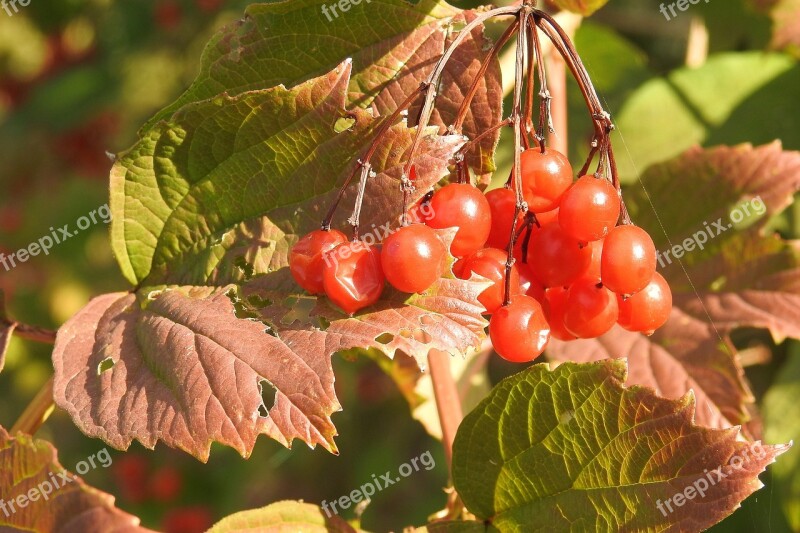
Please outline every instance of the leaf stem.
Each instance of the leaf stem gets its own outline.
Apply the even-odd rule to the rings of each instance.
[[[42,387],[11,428],[10,433],[12,436],[19,432],[33,436],[49,417],[54,410],[53,387],[54,379],[52,376]]]
[[[452,462],[453,444],[457,430],[463,418],[463,411],[457,388],[450,369],[451,355],[444,351],[432,349],[428,353],[428,362],[442,433],[442,441],[449,470],[452,472]]]

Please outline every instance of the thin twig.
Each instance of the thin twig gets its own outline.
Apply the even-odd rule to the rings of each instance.
[[[53,388],[54,379],[52,376],[43,386],[18,419],[11,428],[10,433],[12,436],[20,432],[33,436],[49,417],[54,409]]]
[[[35,326],[25,324],[10,320],[0,319],[0,325],[7,327],[13,328],[13,334],[21,338],[43,343],[52,344],[55,342],[57,332],[55,331]]]
[[[442,433],[442,441],[449,470],[452,468],[452,458],[453,444],[457,430],[463,418],[463,411],[457,388],[450,369],[451,357],[449,353],[435,349],[431,349],[428,355],[428,362]]]

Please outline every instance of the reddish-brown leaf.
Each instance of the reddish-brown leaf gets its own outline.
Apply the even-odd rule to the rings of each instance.
[[[55,370],[54,394],[57,405],[68,411],[77,425],[89,436],[101,438],[116,448],[126,449],[134,439],[152,449],[159,439],[171,447],[181,448],[202,460],[207,460],[212,441],[222,442],[248,457],[259,434],[267,435],[288,446],[296,438],[335,452],[335,430],[329,416],[340,408],[333,385],[334,378],[325,338],[321,332],[288,332],[279,338],[270,334],[271,328],[257,321],[237,318],[229,288],[213,289],[190,288],[165,290],[142,308],[134,294],[118,293],[98,297],[60,329],[53,355]],[[265,405],[261,389],[274,389],[274,405]]]
[[[154,533],[139,526],[139,519],[114,507],[114,497],[86,485],[81,478],[66,470],[59,464],[55,448],[49,443],[20,433],[12,437],[0,426],[0,493],[3,511],[0,515],[0,530],[4,532],[43,531],[55,533],[84,533],[88,531],[130,533]],[[91,458],[99,467],[101,458],[108,467],[105,455]]]

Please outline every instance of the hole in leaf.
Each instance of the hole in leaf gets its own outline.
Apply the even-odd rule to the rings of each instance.
[[[234,260],[234,264],[244,275],[246,279],[252,278],[254,274],[254,268],[243,256],[239,256]]]
[[[394,340],[394,335],[393,335],[389,333],[384,333],[375,338],[375,339],[378,343],[386,345],[390,343]]]
[[[307,324],[310,320],[310,315],[315,306],[317,301],[316,298],[305,298],[289,297],[284,302],[284,306],[289,307],[290,311],[281,319],[281,323],[286,324],[293,324],[296,320]]]
[[[264,378],[260,379],[258,384],[260,393],[262,400],[258,410],[260,416],[264,418],[269,417],[269,410],[274,406],[276,397],[277,391],[273,384]]]
[[[342,117],[337,120],[334,125],[334,131],[337,133],[341,133],[347,131],[355,125],[356,121],[353,117]]]
[[[269,306],[273,304],[273,301],[268,298],[262,297],[257,294],[252,294],[247,297],[247,301],[250,306],[257,309],[261,309]]]
[[[110,356],[99,363],[97,369],[97,374],[98,376],[107,371],[112,369],[116,363]]]
[[[423,344],[429,344],[432,340],[432,336],[422,329],[418,329],[414,331],[413,339]]]

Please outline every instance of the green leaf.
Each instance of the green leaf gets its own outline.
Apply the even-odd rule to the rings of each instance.
[[[358,533],[359,530],[354,529],[338,516],[327,516],[318,506],[294,501],[281,501],[259,509],[245,511],[226,517],[211,528],[207,533],[242,533],[255,531],[276,533],[283,532],[287,533],[301,531],[305,533]]]
[[[800,381],[800,346],[796,343],[791,343],[789,351],[789,357],[764,398],[763,408],[766,439],[786,442],[800,439]],[[773,478],[777,485],[779,498],[789,521],[794,530],[800,529],[800,450],[794,449],[789,451],[781,461],[772,468]]]
[[[713,55],[701,68],[677,70],[666,77],[647,82],[633,94],[615,118],[618,132],[614,140],[621,174],[625,181],[632,182],[638,174],[652,164],[669,160],[696,144],[708,146],[749,142],[756,144],[771,142],[777,138],[789,149],[800,149],[800,134],[794,123],[795,95],[800,93],[800,66],[787,55],[749,52]]]
[[[547,365],[536,365],[499,383],[490,396],[467,416],[460,427],[454,443],[453,472],[455,487],[470,512],[501,531],[534,531],[703,530],[733,512],[744,498],[762,486],[757,476],[789,446],[771,446],[737,441],[738,429],[714,430],[693,425],[695,406],[692,394],[675,401],[659,398],[650,388],[625,388],[626,364],[617,360],[584,365],[566,363],[551,371]]]
[[[56,533],[83,533],[87,531],[117,531],[127,533],[155,533],[139,526],[139,519],[114,507],[114,497],[86,485],[81,478],[68,471],[58,462],[56,450],[51,444],[22,433],[11,436],[0,426],[0,489],[2,509],[0,516],[0,531],[46,531]],[[113,459],[106,448],[91,455],[92,464],[108,466]]]
[[[143,131],[151,129],[187,104],[212,98],[224,92],[231,96],[281,85],[289,87],[326,73],[350,57],[353,62],[353,76],[349,83],[347,103],[364,108],[373,107],[381,116],[390,113],[419,87],[460,26],[475,17],[474,12],[460,10],[438,0],[375,0],[349,4],[346,12],[337,11],[337,3],[326,0],[293,0],[249,5],[243,19],[227,26],[214,36],[203,53],[200,74],[185,93],[148,122]],[[459,48],[445,72],[436,119],[439,126],[449,126],[466,89],[479,69],[479,61],[487,56],[490,43],[479,27]],[[472,138],[500,120],[503,105],[499,63],[495,60],[479,84],[479,90],[465,122],[465,133]],[[481,174],[493,171],[493,152],[500,133],[489,137],[469,160],[471,166]]]
[[[554,0],[552,3],[556,5],[558,8],[568,10],[586,16],[590,15],[605,5],[609,0]]]

